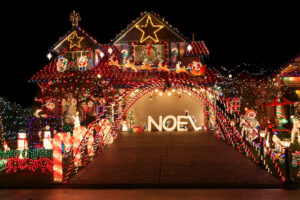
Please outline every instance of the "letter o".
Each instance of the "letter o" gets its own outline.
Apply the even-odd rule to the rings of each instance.
[[[174,131],[177,126],[177,121],[175,116],[169,115],[165,117],[163,121],[163,129],[166,131]],[[173,123],[172,127],[166,127],[166,124],[165,124],[168,119],[173,119]]]

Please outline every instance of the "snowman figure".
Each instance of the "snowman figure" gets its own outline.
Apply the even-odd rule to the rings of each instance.
[[[122,131],[127,132],[128,131],[128,127],[126,121],[124,120],[122,124]]]

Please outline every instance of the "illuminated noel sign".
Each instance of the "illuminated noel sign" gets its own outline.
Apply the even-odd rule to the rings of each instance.
[[[159,116],[159,120],[158,124],[151,116],[148,116],[148,131],[152,131],[152,123],[158,131],[166,130],[164,131],[174,131],[176,128],[177,130],[178,131],[187,131],[186,125],[188,124],[188,120],[190,122],[194,130],[197,131],[201,130],[201,127],[197,127],[194,122],[191,116],[178,116],[176,117],[172,115],[169,115],[165,117]],[[170,126],[168,125],[173,124]]]

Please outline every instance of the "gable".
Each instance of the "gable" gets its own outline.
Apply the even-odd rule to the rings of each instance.
[[[165,23],[161,18],[149,12],[145,12],[141,17],[136,20],[130,25],[127,28],[123,33],[118,35],[113,41],[114,44],[124,44],[132,42],[146,43],[147,42],[153,42],[155,43],[163,41],[170,42],[186,42],[185,38],[176,30],[172,28],[169,24]]]
[[[86,34],[80,27],[74,27],[64,36],[56,43],[51,47],[51,50],[57,52],[55,53],[60,53],[64,50],[89,49],[95,49],[100,47],[103,50],[101,46],[97,44],[97,42]]]

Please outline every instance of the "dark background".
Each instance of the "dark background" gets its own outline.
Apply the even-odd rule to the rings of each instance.
[[[0,95],[13,102],[17,102],[23,106],[32,106],[37,87],[34,83],[27,83],[31,76],[42,68],[48,63],[46,56],[50,47],[72,27],[69,21],[69,13],[73,10],[80,12],[82,21],[78,24],[100,43],[107,43],[144,11],[154,11],[179,30],[184,35],[191,38],[192,33],[195,33],[195,40],[204,40],[210,52],[210,65],[216,67],[223,65],[230,68],[241,63],[256,63],[260,66],[268,66],[275,69],[281,67],[300,52],[299,21],[299,11],[293,3],[272,2],[266,5],[252,1],[248,3],[244,1],[237,3],[231,3],[227,1],[223,3],[216,2],[206,3],[199,1],[194,2],[182,1],[178,2],[174,1],[167,2],[163,1],[141,1],[137,3],[129,1],[101,1],[97,4],[91,1],[57,3],[53,1],[38,3],[21,3],[11,1],[2,6],[1,19],[1,26],[2,32],[1,41],[3,52],[0,77]]]

